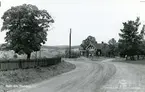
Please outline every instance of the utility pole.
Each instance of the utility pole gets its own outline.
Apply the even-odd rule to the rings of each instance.
[[[69,58],[71,58],[71,28],[70,28],[69,41]]]

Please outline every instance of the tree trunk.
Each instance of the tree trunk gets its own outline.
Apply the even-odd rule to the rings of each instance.
[[[32,53],[28,53],[27,55],[27,59],[30,60],[31,54]]]
[[[137,55],[137,60],[139,60],[139,55]]]

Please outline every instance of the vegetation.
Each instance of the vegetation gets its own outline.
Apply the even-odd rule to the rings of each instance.
[[[137,55],[139,60],[139,55],[144,54],[145,56],[144,51],[145,46],[144,43],[144,28],[142,29],[140,33],[139,32],[138,30],[141,23],[140,22],[140,18],[138,18],[134,21],[130,20],[128,22],[124,22],[123,25],[124,26],[122,30],[121,28],[121,33],[119,33],[120,38],[119,41],[119,49],[120,55],[124,57],[126,55],[130,57],[130,59],[134,60],[134,56]]]
[[[80,46],[84,49],[82,50],[86,50],[86,48],[90,43],[90,42],[94,44],[94,45],[98,43],[97,42],[95,38],[96,37],[90,36],[89,36],[84,40],[83,40],[81,45]]]
[[[102,42],[101,53],[102,51],[102,56],[110,57],[109,56],[109,45],[106,43]]]
[[[97,49],[98,48],[96,52],[95,51],[96,54],[94,55],[101,56],[97,54],[99,49],[101,53],[99,53],[103,56],[112,57],[116,57],[114,56],[118,55],[118,45],[117,41],[113,38],[108,41],[108,44],[103,42],[102,43],[98,45],[97,41],[96,41],[95,37],[89,36],[84,40],[83,41],[81,45],[81,47],[84,48],[82,49],[87,51],[85,52],[88,57],[89,53],[89,52],[86,48],[86,46],[87,48],[90,43],[94,45],[94,47],[95,45]]]
[[[71,51],[71,56],[70,57],[72,58],[76,58],[80,57],[80,52],[72,50]],[[69,53],[69,49],[66,49],[65,54],[64,58],[65,56],[65,58],[69,58]]]
[[[6,87],[6,85],[28,85],[36,83],[38,83],[47,79],[47,80],[51,78],[60,74],[68,72],[76,68],[76,66],[75,65],[68,62],[62,61],[62,62],[55,65],[54,65],[47,67],[40,67],[27,69],[23,70],[23,69],[12,70],[0,72],[0,76],[4,76],[2,77],[0,77],[0,81],[1,79],[0,84],[1,84],[0,88],[1,92],[5,92],[9,90],[10,91],[11,89],[14,89],[14,87]],[[12,90],[12,92],[16,92],[13,90]],[[1,91],[4,90],[6,91]]]
[[[109,40],[108,43],[109,48],[108,52],[109,56],[113,56],[113,57],[118,55],[118,46],[117,41],[113,38]]]
[[[42,48],[41,47],[43,43],[44,45],[47,40],[47,35],[48,27],[49,29],[51,23],[54,23],[54,21],[47,11],[45,10],[39,10],[35,5],[27,4],[23,4],[23,5],[12,7],[3,14],[2,18],[3,22],[3,27],[2,25],[1,31],[7,31],[6,34],[5,41],[8,43],[1,45],[1,51],[2,49],[2,48],[6,50],[14,50],[16,54],[17,53],[20,54],[24,54],[24,52],[27,56],[27,59],[30,59],[32,51],[33,52],[38,51]],[[108,43],[101,43],[101,48],[94,50],[96,51],[94,55],[97,55],[99,49],[102,56],[116,57],[119,53],[121,57],[129,56],[131,60],[135,60],[134,59],[135,54],[139,60],[139,56],[143,54],[145,58],[145,41],[144,37],[145,33],[145,24],[142,29],[143,30],[138,30],[140,25],[141,25],[139,16],[135,21],[131,20],[126,21],[128,22],[123,22],[123,27],[120,31],[122,32],[120,33],[119,34],[120,38],[118,42],[113,38],[108,41]],[[89,36],[84,40],[82,41],[81,45],[80,45],[88,57],[90,52],[86,49],[90,43],[95,46],[97,45],[97,42],[94,36]],[[80,56],[80,52],[71,51],[72,56],[70,57],[76,57]],[[64,55],[61,56],[67,57],[69,56],[69,52],[70,51],[66,50]],[[14,58],[17,58],[17,55],[14,55]]]
[[[27,59],[30,59],[31,53],[35,51],[39,51],[42,45],[43,44],[44,44],[47,39],[46,37],[47,35],[48,27],[50,27],[50,23],[53,23],[54,21],[47,11],[45,10],[39,10],[36,6],[29,4],[24,4],[19,6],[13,7],[10,8],[12,9],[7,10],[2,17],[3,22],[2,31],[7,31],[6,34],[5,40],[9,46],[10,49],[15,51],[15,53],[22,54],[24,53],[27,54]]]

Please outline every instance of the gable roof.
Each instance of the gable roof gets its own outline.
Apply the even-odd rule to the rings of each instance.
[[[85,48],[87,49],[91,46],[93,46],[95,50],[96,49],[97,49],[95,45],[90,42],[88,46]]]
[[[91,45],[92,46],[96,49],[102,49],[102,44],[98,43],[93,44],[91,41],[90,44],[85,48],[87,48]]]

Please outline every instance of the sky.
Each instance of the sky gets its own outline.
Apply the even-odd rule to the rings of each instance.
[[[116,40],[120,39],[118,34],[123,27],[122,22],[125,22],[129,20],[134,20],[137,18],[135,17],[140,17],[141,21],[142,25],[141,23],[140,30],[143,24],[145,24],[145,0],[144,1],[136,0],[0,0],[1,2],[0,13],[0,17],[2,16],[5,11],[9,9],[13,6],[16,6],[24,4],[23,3],[36,5],[39,9],[43,9],[47,10],[50,15],[51,15],[55,22],[52,25],[52,27],[50,31],[48,31],[47,41],[45,45],[53,46],[60,45],[68,45],[69,43],[69,33],[70,27],[72,30],[72,45],[80,45],[84,39],[85,39],[90,35],[95,37],[97,42],[99,43],[103,41],[107,43],[111,38],[115,38]],[[0,32],[0,43],[4,43],[5,42],[4,37],[6,36],[5,32]],[[2,21],[0,18],[0,29],[2,26]]]

